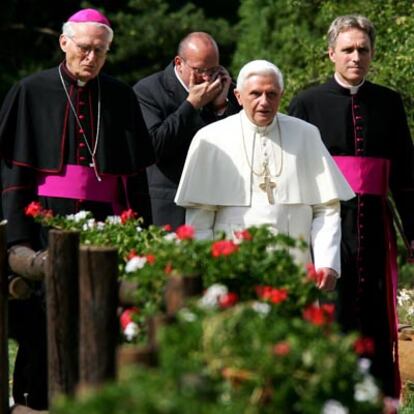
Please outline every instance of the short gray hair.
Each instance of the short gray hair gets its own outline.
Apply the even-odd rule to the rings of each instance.
[[[244,65],[241,69],[238,76],[237,81],[237,89],[240,90],[242,89],[245,82],[248,78],[254,75],[274,75],[282,92],[284,89],[284,84],[282,72],[280,70],[277,66],[270,62],[265,60],[253,60]]]
[[[370,40],[371,48],[374,48],[376,35],[374,26],[370,20],[364,16],[355,14],[351,15],[346,15],[337,17],[331,24],[328,31],[327,35],[328,39],[328,47],[334,49],[338,35],[342,32],[344,32],[350,29],[357,29],[362,31],[366,33]]]
[[[107,31],[108,35],[108,42],[111,43],[113,39],[114,34],[112,28],[102,23],[96,22],[74,22],[68,21],[63,24],[62,29],[62,34],[70,38],[74,36],[76,31],[75,29],[77,24],[86,24],[95,25],[95,26],[104,28]]]

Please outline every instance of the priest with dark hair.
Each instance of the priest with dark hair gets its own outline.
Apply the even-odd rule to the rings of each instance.
[[[33,201],[39,201],[43,207],[61,215],[72,214],[82,210],[91,211],[97,220],[103,220],[109,215],[118,214],[129,208],[135,210],[149,222],[150,209],[148,204],[145,168],[153,162],[153,150],[139,106],[132,88],[101,72],[113,38],[113,32],[106,17],[95,9],[84,9],[72,15],[63,26],[59,42],[66,59],[57,66],[24,78],[11,89],[6,97],[0,112],[0,139],[3,213],[7,223],[7,240],[9,248],[24,245],[36,251],[47,247],[46,234],[25,213],[25,207]],[[10,301],[10,335],[16,339],[19,345],[14,374],[13,393],[15,403],[37,409],[47,409],[46,330],[43,298],[41,285],[28,300]]]
[[[290,114],[312,123],[318,127],[323,141],[358,197],[341,203],[342,235],[341,259],[343,276],[338,282],[338,319],[345,330],[358,330],[370,346],[371,352],[364,356],[372,358],[372,371],[380,381],[385,395],[398,400],[401,388],[398,367],[396,308],[397,275],[396,244],[391,205],[386,197],[391,193],[402,222],[401,233],[409,250],[414,248],[414,150],[403,104],[400,94],[384,86],[372,83],[366,78],[374,54],[375,32],[374,26],[366,17],[358,15],[347,15],[336,18],[328,30],[328,55],[334,66],[335,73],[326,83],[308,89],[298,94],[290,103]]]

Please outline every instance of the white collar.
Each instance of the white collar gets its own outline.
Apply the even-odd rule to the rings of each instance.
[[[178,80],[185,90],[189,93],[189,89],[182,79],[181,78],[178,72],[177,71],[175,64],[174,67],[174,72]]]
[[[334,76],[337,83],[341,86],[345,88],[350,90],[350,94],[353,95],[355,95],[358,91],[360,87],[364,84],[365,81],[365,77],[358,85],[348,85],[343,82],[340,78],[338,74],[335,72]]]
[[[254,133],[258,133],[262,135],[268,136],[271,131],[276,127],[277,123],[277,114],[272,121],[272,123],[266,126],[259,126],[255,124],[249,119],[244,110],[242,110],[241,112],[240,110],[240,115],[242,122],[243,127],[247,128],[250,131]]]

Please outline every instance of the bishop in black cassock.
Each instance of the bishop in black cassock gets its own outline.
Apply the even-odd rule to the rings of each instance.
[[[7,222],[7,241],[9,246],[24,244],[36,250],[47,247],[46,233],[25,214],[25,207],[34,200],[40,201],[43,207],[61,215],[71,214],[83,210],[91,211],[98,221],[130,207],[149,220],[150,210],[144,169],[154,161],[152,145],[139,106],[132,88],[101,72],[113,32],[105,16],[93,9],[85,9],[73,15],[68,21],[71,25],[64,28],[60,41],[67,58],[57,67],[37,73],[22,80],[10,90],[3,103],[0,114],[0,139],[3,213]],[[47,408],[45,314],[41,285],[29,300],[10,302],[10,334],[18,341],[19,346],[14,375],[13,396],[16,403],[39,409]]]
[[[370,48],[369,39],[364,27],[356,25],[352,17],[337,18],[337,23],[346,23],[340,30],[335,43],[331,44],[330,56],[336,67],[335,76],[322,85],[313,87],[298,94],[290,103],[289,113],[317,126],[320,130],[323,141],[358,196],[351,200],[341,202],[342,234],[341,261],[342,275],[338,282],[338,320],[346,330],[358,330],[368,341],[373,340],[374,350],[372,370],[382,384],[385,395],[398,398],[400,390],[398,366],[396,307],[397,272],[396,267],[396,235],[394,230],[392,209],[386,195],[390,192],[402,222],[402,230],[408,246],[414,239],[414,151],[401,96],[393,90],[367,81],[362,69],[368,58],[364,53]],[[330,26],[337,30],[339,24],[334,23]]]

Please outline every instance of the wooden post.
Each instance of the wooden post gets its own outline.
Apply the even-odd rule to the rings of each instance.
[[[59,394],[74,395],[79,376],[78,371],[78,338],[79,326],[78,322],[79,308],[78,298],[79,294],[78,260],[79,254],[79,232],[69,231],[49,230],[49,238],[48,257],[46,265],[46,292],[48,335],[48,377],[49,405]]]
[[[9,411],[9,390],[8,385],[9,377],[8,354],[8,281],[6,269],[7,252],[6,241],[6,222],[4,221],[0,223],[0,414],[7,414]]]
[[[118,304],[118,286],[117,282],[118,270],[118,257],[116,248],[107,247],[81,246],[80,251],[80,361],[80,393],[85,388],[95,387],[108,380],[116,379],[116,346],[118,341],[119,331],[118,320],[116,311]]]
[[[165,296],[166,312],[168,317],[174,316],[177,311],[184,306],[186,298],[198,295],[202,293],[202,278],[197,275],[195,276],[170,276],[166,287]]]

